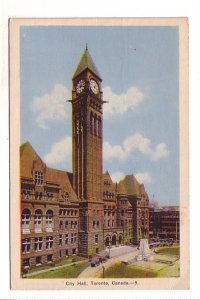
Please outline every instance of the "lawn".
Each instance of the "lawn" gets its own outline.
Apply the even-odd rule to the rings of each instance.
[[[84,268],[86,264],[85,262],[80,262],[69,266],[61,267],[61,268],[48,271],[38,274],[33,275],[28,277],[28,278],[35,279],[39,279],[58,278],[77,278],[77,277]]]
[[[148,263],[145,267],[141,267],[137,265],[126,265],[120,262],[117,262],[113,264],[109,267],[105,269],[104,274],[104,278],[140,278],[167,277],[175,277],[180,276],[179,265],[179,263],[176,263],[177,258],[175,258],[174,263],[172,266],[168,266],[167,264],[163,264],[163,269],[159,270],[162,265],[155,262],[155,268],[149,269],[151,268],[144,268],[148,266]],[[163,246],[165,247],[160,247],[156,249],[158,252],[158,254],[162,254],[166,255],[166,258],[169,254],[169,259],[180,254],[180,247],[178,246]],[[103,278],[103,273],[101,273],[100,278]],[[159,265],[159,269],[157,268]],[[175,255],[173,256],[170,255]]]
[[[178,246],[171,246],[167,247],[169,246],[165,246],[163,247],[159,247],[155,249],[157,250],[159,254],[164,254],[175,255],[179,255],[180,253],[180,247]]]
[[[104,274],[104,278],[150,278],[155,277],[157,276],[157,272],[152,270],[147,269],[136,266],[130,265],[127,266],[120,262],[119,262],[112,265],[106,269],[105,270]],[[100,277],[101,278],[103,278],[103,272]]]

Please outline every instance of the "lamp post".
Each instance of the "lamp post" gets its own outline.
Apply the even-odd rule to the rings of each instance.
[[[103,272],[103,278],[105,278],[105,268],[106,267],[102,266]]]

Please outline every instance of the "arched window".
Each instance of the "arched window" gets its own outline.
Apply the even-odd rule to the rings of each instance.
[[[94,123],[93,112],[91,112],[90,115],[90,131],[93,135],[94,129]]]
[[[30,233],[30,223],[31,213],[29,209],[24,209],[22,212],[22,232],[25,233]]]
[[[102,135],[102,130],[101,117],[99,117],[98,120],[98,136],[101,137]]]
[[[95,121],[96,127],[95,125],[96,129],[96,135],[99,136],[99,122],[97,117]]]
[[[42,211],[39,209],[38,208],[35,212],[34,221],[34,226],[35,232],[42,232]]]
[[[97,117],[95,113],[94,118],[94,134],[97,135]]]
[[[48,210],[46,213],[46,231],[48,232],[52,231],[53,225],[53,212],[52,210]]]

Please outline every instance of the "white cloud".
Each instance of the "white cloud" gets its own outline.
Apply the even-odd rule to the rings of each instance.
[[[152,160],[156,161],[163,158],[167,157],[169,154],[166,144],[162,143],[159,144],[155,146],[155,150],[151,145],[151,141],[147,138],[143,136],[140,134],[136,133],[127,137],[123,142],[122,145],[112,145],[108,142],[104,142],[103,147],[103,151],[104,159],[116,158],[121,160],[126,159],[129,155],[135,151],[138,151],[148,157]]]
[[[109,142],[104,142],[103,145],[103,158],[105,159],[114,158],[118,158],[116,159],[120,158],[121,159],[125,157],[125,153],[121,146],[120,145],[116,145],[112,146]]]
[[[105,101],[106,101],[110,102],[104,105],[104,113],[105,117],[112,115],[121,114],[121,115],[125,113],[129,110],[134,110],[144,99],[144,93],[136,87],[133,86],[128,89],[125,93],[118,95],[113,92],[110,86],[103,88],[103,93]]]
[[[66,98],[67,100],[69,96],[69,92],[68,89],[64,86],[60,84],[55,84],[54,88],[48,93],[40,97],[36,97],[34,98],[32,103],[31,104],[31,109],[36,115],[36,122],[39,127],[44,129],[48,127],[47,123],[51,121],[59,121],[63,120],[67,118],[69,114],[69,104],[66,103]]]
[[[115,172],[111,174],[111,179],[112,177],[113,182],[118,182],[124,178],[125,176],[126,175],[122,172],[120,171],[116,171],[118,172]]]
[[[61,140],[53,144],[51,148],[50,152],[45,155],[44,160],[47,164],[51,165],[55,165],[58,163],[62,163],[67,164],[67,168],[69,171],[69,165],[71,165],[72,149],[72,144],[71,137],[68,136],[61,139]]]
[[[150,174],[147,172],[142,172],[144,173],[139,173],[135,174],[135,176],[139,183],[150,183],[152,182],[152,178]]]

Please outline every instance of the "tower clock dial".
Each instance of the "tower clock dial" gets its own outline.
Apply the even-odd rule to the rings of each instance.
[[[80,81],[79,80],[76,86],[76,91],[78,94],[83,92],[85,88],[86,83],[85,82],[82,78]]]
[[[99,87],[97,83],[94,79],[91,79],[90,82],[90,87],[93,93],[96,94],[99,92]]]

